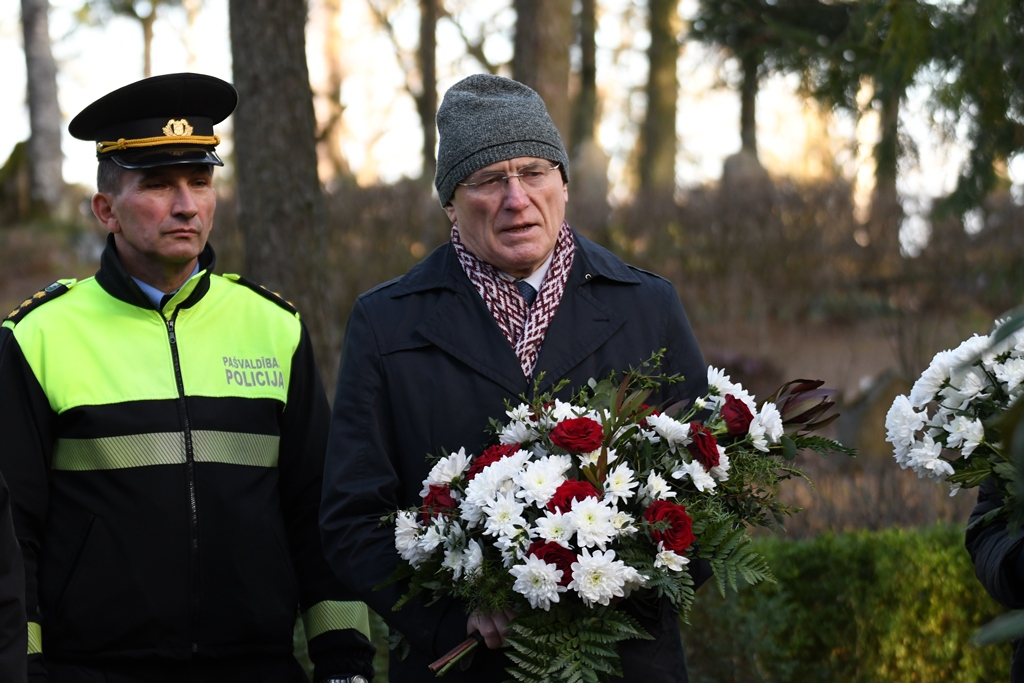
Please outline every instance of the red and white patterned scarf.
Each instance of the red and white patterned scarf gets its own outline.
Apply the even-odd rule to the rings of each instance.
[[[494,319],[516,353],[525,376],[531,377],[548,327],[562,298],[573,260],[575,245],[571,229],[567,223],[563,222],[556,243],[551,263],[543,284],[532,307],[528,307],[513,281],[496,268],[470,253],[460,238],[457,225],[453,225],[451,239],[462,268],[484,300]]]

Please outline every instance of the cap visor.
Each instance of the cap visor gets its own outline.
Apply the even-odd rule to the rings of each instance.
[[[108,157],[123,168],[132,169],[150,168],[162,166],[184,164],[208,164],[223,166],[223,162],[215,151],[201,147],[177,147],[170,149],[143,149],[119,151]]]

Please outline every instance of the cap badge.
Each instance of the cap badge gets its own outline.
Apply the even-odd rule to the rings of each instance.
[[[175,137],[191,136],[193,132],[193,129],[186,119],[170,119],[166,125],[162,129],[163,135]]]

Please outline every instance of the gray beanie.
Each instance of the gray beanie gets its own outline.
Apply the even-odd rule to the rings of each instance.
[[[542,98],[532,89],[516,81],[489,74],[477,74],[468,77],[452,86],[446,93],[437,113],[436,120],[439,136],[439,145],[435,181],[441,206],[448,204],[458,183],[476,171],[491,164],[520,157],[537,157],[560,163],[563,179],[568,182],[568,158],[560,136],[548,113]]]

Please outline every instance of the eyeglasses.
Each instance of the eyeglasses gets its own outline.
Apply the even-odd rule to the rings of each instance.
[[[551,185],[553,180],[560,175],[551,172],[558,170],[560,163],[550,167],[545,164],[533,164],[520,169],[518,173],[507,174],[502,172],[483,173],[472,178],[472,182],[456,183],[459,185],[468,188],[474,195],[486,197],[493,197],[503,195],[511,178],[518,178],[524,190],[539,190]]]

